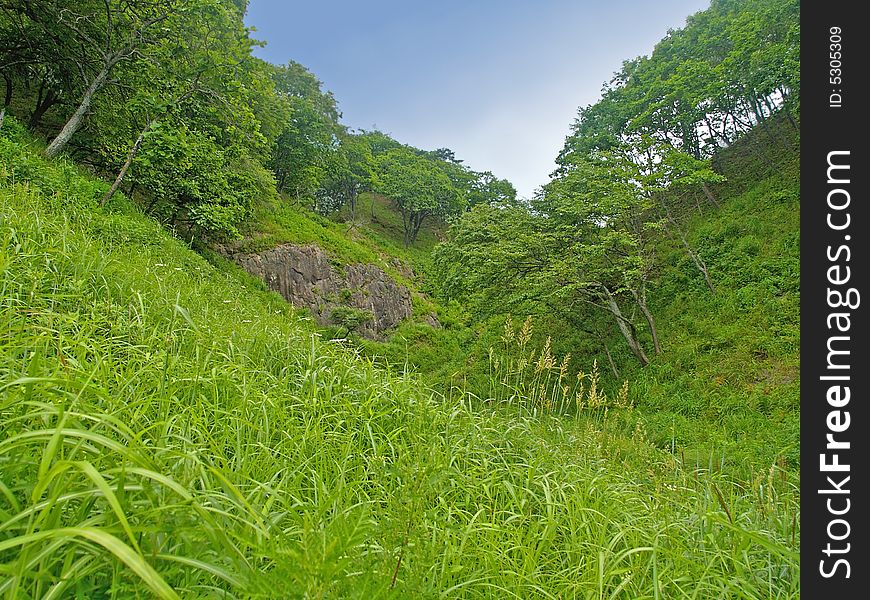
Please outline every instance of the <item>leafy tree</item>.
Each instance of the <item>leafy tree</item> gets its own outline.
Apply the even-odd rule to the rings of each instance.
[[[782,111],[796,127],[792,112],[799,111],[799,3],[795,0],[714,0],[709,9],[692,16],[683,29],[673,30],[657,45],[651,56],[628,61],[606,86],[601,101],[582,110],[559,158],[560,165],[572,152],[584,153],[593,148],[606,149],[618,144],[633,144],[632,138],[645,136],[699,159],[710,157],[719,148],[730,144],[743,133],[758,124],[770,133],[767,122],[773,114]]]
[[[289,105],[290,115],[282,131],[275,141],[271,159],[269,165],[275,173],[279,190],[294,194],[298,202],[305,195],[311,195],[321,186],[327,167],[338,147],[338,136],[345,131],[338,121],[340,117],[335,100],[330,92],[323,92],[321,82],[303,66],[291,61],[285,66],[273,68],[273,79],[277,93]]]
[[[710,167],[712,155],[755,126],[775,137],[767,122],[779,112],[795,126],[799,108],[799,3],[795,0],[713,0],[709,9],[690,17],[683,29],[670,31],[649,56],[628,60],[604,87],[600,101],[581,109],[557,161],[552,180],[528,206],[497,201],[488,206],[475,191],[467,196],[473,208],[451,227],[449,242],[438,247],[435,262],[444,294],[467,299],[482,313],[549,311],[587,332],[593,322],[603,340],[609,326],[600,319],[606,315],[642,364],[650,360],[641,324],[645,324],[655,353],[663,348],[646,295],[654,285],[659,268],[653,247],[661,233],[677,236],[713,293],[713,279],[703,259],[689,244],[680,225],[676,200],[687,190],[701,190],[714,207],[720,205],[711,186],[724,179]]]
[[[457,165],[461,165],[464,161],[457,158],[454,151],[445,147],[443,148],[439,148],[435,150],[423,153],[434,160],[439,160]]]
[[[368,141],[360,136],[347,135],[342,137],[337,151],[333,153],[325,164],[323,180],[318,195],[318,209],[322,212],[329,212],[346,205],[351,211],[351,222],[355,222],[357,201],[361,192],[371,190],[374,161]]]
[[[43,43],[41,31],[24,13],[19,5],[3,3],[0,7],[0,69],[5,85],[5,92],[3,96],[3,107],[0,114],[5,115],[10,108],[15,90],[29,92],[34,85],[38,86],[35,105],[29,116],[29,126],[34,129],[48,110],[62,101],[62,90],[71,87],[72,72],[65,57],[59,53],[54,45]]]
[[[473,177],[468,187],[467,194],[467,204],[469,208],[475,205],[480,204],[498,205],[509,204],[516,202],[517,192],[513,185],[506,179],[500,179],[496,177],[488,171],[478,173],[473,171]]]
[[[389,150],[375,159],[374,187],[376,191],[394,200],[402,216],[404,232],[404,242],[406,246],[413,244],[425,219],[433,215],[445,216],[457,210],[459,194],[445,170],[438,167],[435,162],[426,158],[408,147],[397,147]]]
[[[107,106],[96,119],[98,133],[107,165],[115,163],[122,154],[115,141],[135,136],[113,183],[102,202],[107,202],[123,181],[146,137],[158,122],[183,124],[188,128],[199,129],[217,141],[221,147],[239,146],[255,154],[257,147],[265,146],[265,140],[259,132],[260,121],[251,109],[252,91],[262,90],[271,83],[262,77],[258,82],[256,71],[266,65],[249,60],[252,44],[235,9],[218,3],[203,2],[190,4],[166,22],[171,27],[159,44],[155,44],[148,58],[130,64],[121,71],[131,91],[123,104],[113,103],[114,111]],[[221,139],[221,134],[226,131],[245,133]],[[118,124],[118,114],[123,115]]]
[[[149,190],[152,199],[148,209],[169,222],[185,225],[191,234],[226,236],[238,235],[237,226],[249,213],[253,199],[265,193],[271,184],[271,180],[262,169],[234,154],[232,149],[222,149],[213,140],[178,123],[157,122],[153,125],[137,156],[132,176],[136,183]]]
[[[32,0],[27,2],[13,3],[12,8],[30,33],[29,39],[37,39],[45,49],[38,54],[44,59],[59,58],[63,79],[70,80],[73,72],[79,96],[76,108],[46,150],[47,156],[53,156],[60,152],[82,125],[96,94],[108,86],[116,86],[121,82],[112,76],[119,64],[138,59],[163,38],[166,31],[165,23],[170,16],[182,9],[183,3],[173,0],[141,0],[109,1],[83,0],[76,2],[49,0]]]
[[[370,148],[373,157],[377,157],[392,149],[403,147],[401,143],[391,137],[386,133],[376,130],[369,131],[365,130],[361,130],[357,135],[367,143]]]

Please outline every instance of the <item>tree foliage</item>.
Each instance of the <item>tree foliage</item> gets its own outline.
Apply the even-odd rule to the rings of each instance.
[[[402,216],[404,229],[404,242],[407,247],[414,242],[425,219],[436,214],[445,215],[454,210],[458,200],[458,193],[452,182],[446,173],[436,167],[434,162],[422,156],[409,147],[399,147],[391,149],[380,155],[375,160],[374,188],[377,192],[394,200]]]
[[[245,0],[81,0],[33,0],[0,3],[0,71],[6,89],[0,119],[9,111],[49,138],[48,156],[65,151],[114,182],[101,201],[107,204],[118,191],[131,195],[166,222],[198,236],[237,236],[256,202],[289,199],[302,211],[310,208],[323,215],[348,207],[353,222],[360,193],[376,190],[390,197],[403,215],[406,244],[413,243],[424,221],[436,217],[448,220],[473,204],[511,202],[517,194],[508,181],[469,169],[448,147],[427,151],[407,146],[380,131],[349,132],[342,122],[336,99],[313,73],[294,60],[276,67],[251,55],[256,44],[243,22]]]
[[[656,238],[665,232],[679,238],[712,294],[715,290],[713,274],[682,233],[677,201],[685,190],[701,189],[711,205],[719,206],[711,185],[724,180],[711,165],[714,153],[754,127],[771,133],[767,122],[777,114],[795,126],[799,113],[799,3],[795,0],[714,0],[709,9],[690,17],[683,29],[670,31],[649,56],[627,61],[604,87],[600,101],[581,109],[557,161],[551,180],[528,205],[497,202],[475,206],[452,227],[449,242],[438,248],[435,260],[443,294],[470,302],[481,315],[549,312],[583,331],[597,331],[601,337],[615,326],[636,358],[644,365],[664,348],[647,298],[661,269],[654,251]]]
[[[335,160],[334,155],[338,146],[338,135],[344,131],[338,121],[340,116],[335,99],[330,92],[324,92],[320,81],[302,65],[292,61],[287,65],[273,68],[272,76],[276,92],[289,107],[289,118],[274,143],[270,166],[275,173],[279,190],[289,193],[299,200],[304,196],[312,196],[324,180],[329,163]]]

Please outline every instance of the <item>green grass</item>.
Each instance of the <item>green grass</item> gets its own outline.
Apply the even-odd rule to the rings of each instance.
[[[321,216],[286,198],[275,204],[257,206],[253,218],[244,227],[245,239],[237,245],[238,250],[245,252],[257,252],[285,243],[318,245],[338,264],[369,263],[377,265],[403,284],[413,289],[418,289],[428,268],[432,249],[439,240],[445,225],[433,217],[421,228],[417,241],[409,247],[404,247],[402,219],[390,199],[375,194],[363,193],[358,201],[355,219],[353,221],[347,207],[329,217]],[[410,276],[409,267],[415,275]]]
[[[684,226],[689,242],[705,260],[717,291],[712,295],[679,241],[663,239],[658,250],[665,268],[651,295],[651,307],[658,320],[664,351],[648,368],[628,367],[622,375],[630,380],[638,407],[647,412],[650,435],[664,445],[676,436],[678,445],[705,463],[709,454],[719,454],[730,468],[739,469],[748,464],[757,467],[783,459],[791,470],[799,471],[800,369],[800,241],[799,134],[784,120],[772,128],[777,138],[771,139],[760,129],[722,153],[715,163],[729,180],[715,189],[722,206],[716,210],[699,194],[684,201]]]
[[[608,319],[612,333],[607,344],[619,368],[619,377],[613,376],[599,341],[550,315],[535,315],[534,344],[541,347],[549,336],[556,356],[572,355],[571,371],[588,370],[596,359],[602,371],[602,386],[613,393],[628,379],[631,394],[652,443],[702,467],[712,463],[747,482],[779,461],[795,474],[799,473],[799,340],[799,239],[799,135],[786,120],[772,124],[773,140],[763,129],[753,132],[717,157],[714,164],[728,179],[713,189],[722,207],[713,207],[700,190],[681,199],[670,198],[690,245],[704,258],[717,289],[713,295],[679,240],[662,234],[655,249],[661,266],[649,289],[650,307],[657,321],[664,352],[643,369]],[[439,310],[446,328],[436,331],[417,324],[402,325],[388,342],[364,342],[362,346],[368,355],[386,357],[393,365],[411,365],[432,385],[445,392],[455,384],[484,397],[490,390],[489,350],[499,347],[504,316],[479,321],[454,306]],[[635,322],[648,349],[653,345],[638,314]],[[624,434],[630,434],[636,424],[626,422]]]
[[[348,226],[353,222],[354,239],[376,248],[381,252],[400,259],[410,266],[419,274],[423,274],[429,266],[431,251],[438,242],[444,239],[445,224],[435,217],[429,217],[423,224],[413,245],[405,247],[403,241],[404,233],[401,215],[396,208],[393,201],[383,196],[372,193],[365,193],[360,196],[354,220],[352,222],[348,208],[344,207],[336,217]]]
[[[6,598],[616,598],[798,598],[800,528],[797,483],[774,465],[758,480],[746,485],[711,467],[692,469],[677,456],[652,446],[632,409],[597,412],[582,420],[532,416],[497,408],[485,408],[461,394],[444,397],[428,391],[415,377],[382,368],[342,344],[325,341],[278,297],[230,269],[217,269],[120,198],[103,210],[96,205],[105,186],[63,162],[45,163],[19,131],[5,125],[0,137],[0,503],[0,595]],[[622,435],[619,421],[636,422],[632,435]]]
[[[357,243],[346,236],[346,228],[329,219],[285,202],[280,202],[276,205],[256,207],[253,221],[246,225],[248,236],[239,244],[238,249],[244,252],[256,252],[270,249],[279,244],[290,243],[299,245],[314,244],[329,253],[331,257],[341,264],[362,263],[374,263],[385,267],[384,263],[372,249]]]
[[[389,199],[368,192],[360,196],[355,220],[351,222],[348,208],[328,217],[319,215],[286,198],[276,203],[265,203],[255,207],[252,219],[242,227],[244,239],[233,243],[234,250],[240,252],[259,252],[287,243],[302,245],[313,244],[325,251],[335,266],[363,263],[377,265],[399,284],[412,291],[412,316],[405,325],[413,327],[425,327],[432,316],[440,319],[446,310],[422,292],[427,288],[426,273],[429,267],[431,251],[441,234],[444,224],[433,218],[422,227],[417,241],[410,247],[404,247],[401,217]],[[214,264],[224,270],[233,268],[208,247],[198,249]],[[325,335],[341,335],[341,331],[324,328]]]

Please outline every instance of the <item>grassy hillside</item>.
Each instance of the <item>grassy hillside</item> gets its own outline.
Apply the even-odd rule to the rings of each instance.
[[[599,340],[549,315],[535,315],[531,345],[540,350],[549,336],[555,357],[573,356],[569,369],[589,371],[595,361],[600,367],[603,388],[615,393],[625,380],[651,441],[689,463],[729,470],[750,481],[776,463],[798,478],[799,459],[799,134],[784,118],[748,135],[716,157],[715,167],[728,181],[712,187],[719,206],[714,206],[700,190],[669,200],[686,240],[706,264],[717,291],[711,293],[676,233],[660,236],[655,251],[661,266],[649,292],[651,309],[657,320],[663,351],[646,369],[640,366],[616,330],[607,342],[620,376],[613,376]],[[455,384],[484,398],[493,393],[490,380],[494,363],[501,349],[504,317],[478,321],[455,309],[443,330],[434,330],[413,324],[403,325],[387,343],[365,342],[365,349],[398,365],[411,364],[432,385],[447,393]],[[627,434],[637,425],[632,419],[623,424]],[[640,315],[636,315],[639,330],[644,331]],[[652,347],[648,334],[643,342]]]
[[[253,218],[242,227],[243,240],[232,242],[232,247],[238,252],[259,252],[286,243],[301,245],[314,244],[325,252],[334,264],[339,266],[360,263],[377,265],[397,282],[410,290],[413,310],[412,316],[404,326],[424,330],[430,329],[431,316],[449,321],[450,317],[448,311],[423,292],[432,249],[443,234],[444,224],[433,218],[421,228],[417,241],[410,247],[404,247],[401,216],[390,199],[375,194],[365,193],[360,196],[356,217],[352,219],[346,208],[330,217],[322,216],[283,196],[280,201],[263,203],[255,207]],[[213,263],[224,269],[241,269],[230,264],[207,247],[198,247],[199,251]],[[328,336],[345,336],[348,332],[339,327],[325,327],[323,333]]]
[[[700,192],[683,199],[683,226],[687,240],[706,263],[717,292],[711,293],[678,238],[664,238],[658,249],[664,266],[657,286],[651,293],[652,309],[660,325],[663,352],[646,368],[628,368],[621,374],[630,381],[638,406],[649,414],[650,429],[663,445],[673,443],[706,464],[711,453],[730,465],[787,463],[790,469],[799,469],[800,232],[799,133],[784,119],[772,127],[773,138],[765,129],[758,129],[718,156],[715,165],[728,179],[714,189],[722,208],[712,207]],[[704,423],[706,427],[693,426],[693,421]],[[635,364],[625,356],[624,364]]]
[[[434,217],[424,223],[416,242],[410,247],[404,247],[401,216],[388,198],[370,193],[360,195],[354,220],[346,207],[332,217],[321,216],[286,198],[277,205],[262,205],[258,207],[252,220],[244,226],[245,239],[239,246],[240,250],[252,252],[270,248],[282,243],[315,244],[319,246],[341,264],[374,263],[415,288],[415,281],[407,276],[408,267],[420,275],[426,269],[432,249],[442,236],[445,225]]]
[[[96,206],[105,186],[62,161],[46,163],[38,147],[8,121],[0,133],[0,476],[0,592],[4,597],[471,598],[799,598],[799,527],[797,490],[774,467],[759,487],[749,488],[713,470],[693,469],[649,443],[640,425],[628,437],[606,427],[608,418],[634,419],[631,407],[591,413],[583,422],[510,415],[432,394],[415,379],[382,369],[344,345],[325,341],[278,297],[233,270],[215,268],[121,198],[106,208]]]

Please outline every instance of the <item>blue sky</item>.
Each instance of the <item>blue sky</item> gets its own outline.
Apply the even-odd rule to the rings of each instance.
[[[256,28],[255,38],[268,43],[255,54],[278,65],[294,59],[307,67],[336,95],[345,125],[353,128],[380,129],[402,142],[426,149],[449,147],[474,170],[490,170],[515,184],[521,196],[529,197],[536,187],[546,182],[578,108],[597,100],[603,83],[627,59],[648,53],[670,28],[681,28],[687,16],[707,7],[710,0],[436,0],[310,1],[250,0],[246,23]]]

